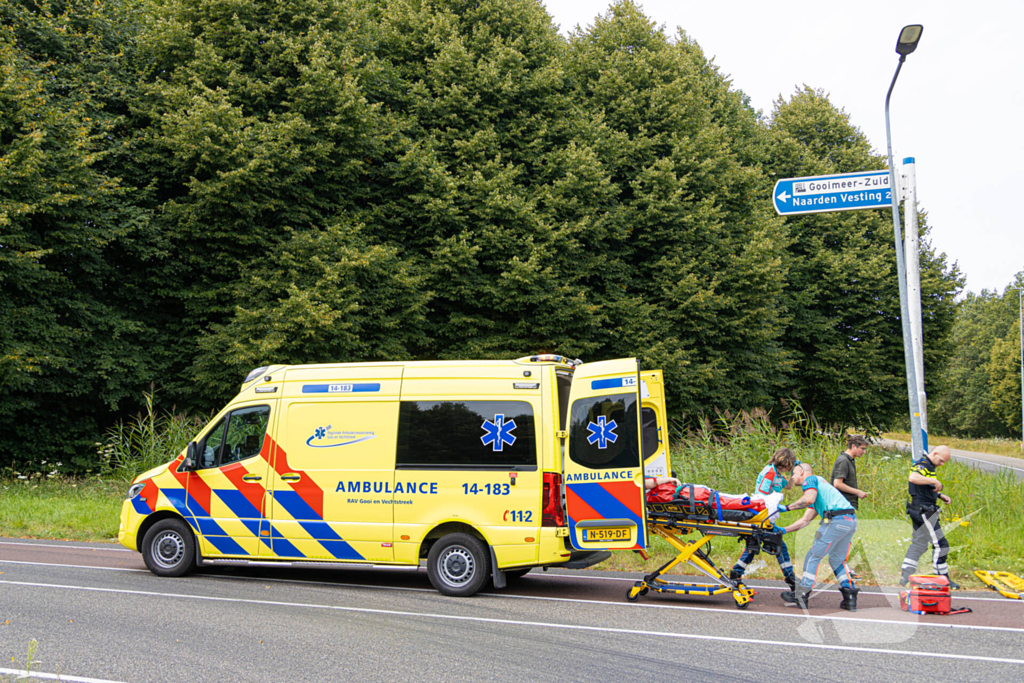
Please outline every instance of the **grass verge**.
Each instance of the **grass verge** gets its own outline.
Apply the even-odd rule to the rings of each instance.
[[[0,536],[87,541],[107,541],[117,536],[121,503],[125,494],[125,486],[118,480],[91,478],[87,479],[34,479],[24,480],[12,479],[0,481]]]
[[[929,446],[945,445],[952,449],[971,451],[979,453],[991,454],[1024,459],[1024,448],[1020,441],[1000,438],[978,439],[967,439],[934,435],[929,433],[928,438]],[[903,432],[886,432],[882,436],[887,439],[910,442],[911,438],[909,433]]]

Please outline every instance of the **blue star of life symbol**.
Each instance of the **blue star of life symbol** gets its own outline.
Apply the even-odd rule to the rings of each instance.
[[[319,440],[324,438],[328,429],[331,427],[329,425],[327,428],[321,427],[317,427],[314,434],[316,439]]]
[[[481,427],[485,430],[486,434],[480,438],[484,445],[492,445],[492,450],[496,452],[501,452],[505,444],[512,446],[517,438],[510,432],[517,428],[514,420],[505,421],[505,416],[502,414],[496,414],[492,421],[484,421]]]
[[[609,443],[616,443],[618,436],[614,431],[618,424],[613,420],[606,423],[606,416],[598,416],[596,424],[592,422],[588,423],[587,429],[591,432],[587,439],[592,446],[596,441],[599,449],[606,449]]]

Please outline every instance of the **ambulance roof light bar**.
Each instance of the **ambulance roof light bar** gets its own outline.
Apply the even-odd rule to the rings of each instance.
[[[554,354],[541,354],[519,358],[514,362],[521,363],[554,363],[566,365],[572,367],[576,367],[582,364],[582,360],[578,359],[573,360],[563,356]]]

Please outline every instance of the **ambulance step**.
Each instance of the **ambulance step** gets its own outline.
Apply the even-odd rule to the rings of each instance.
[[[561,568],[576,569],[581,569],[589,567],[599,563],[612,557],[611,551],[573,551],[568,562],[557,566]]]
[[[288,561],[229,559],[231,558],[217,559],[203,558],[201,565],[265,567],[299,567],[338,569],[381,569],[415,571],[419,569],[418,565],[384,565],[364,563],[343,562],[305,561]]]

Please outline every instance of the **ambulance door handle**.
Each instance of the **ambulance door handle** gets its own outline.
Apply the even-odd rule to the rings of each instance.
[[[301,475],[296,473],[289,473],[281,475],[281,481],[298,481],[301,479]]]
[[[248,474],[243,476],[243,481],[248,482],[254,482],[262,480],[262,476],[253,474]]]

